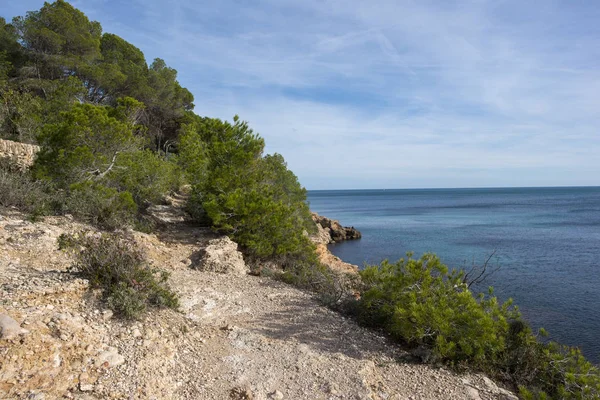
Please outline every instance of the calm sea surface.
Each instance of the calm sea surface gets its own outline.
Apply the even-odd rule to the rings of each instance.
[[[379,263],[382,259],[396,260],[404,256],[407,251],[413,251],[416,257],[425,252],[434,252],[450,267],[469,267],[474,263],[481,264],[496,249],[491,265],[501,267],[485,284],[494,286],[496,295],[502,299],[513,298],[527,320],[535,327],[545,327],[552,338],[566,344],[580,347],[585,355],[595,363],[600,363],[600,187],[581,188],[527,188],[459,189],[369,190],[309,191],[310,210],[340,221],[344,226],[354,226],[362,232],[363,239],[331,245],[330,250],[345,261],[361,266],[367,263]]]

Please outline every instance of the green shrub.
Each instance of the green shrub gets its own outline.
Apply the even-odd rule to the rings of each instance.
[[[139,134],[142,129],[135,121],[144,104],[130,98],[120,99],[117,108],[87,104],[76,104],[70,111],[61,113],[56,123],[45,124],[38,140],[42,146],[32,170],[35,177],[70,192],[64,210],[83,220],[107,229],[113,229],[124,224],[131,225],[136,217],[138,209],[161,201],[164,195],[181,185],[181,174],[175,161],[170,161],[151,151],[141,149],[144,141]]]
[[[584,358],[579,349],[561,345],[555,342],[541,343],[528,329],[518,335],[519,344],[510,347],[502,366],[509,372],[512,379],[519,387],[519,393],[523,399],[570,399],[577,400],[600,399],[600,370]]]
[[[482,371],[520,389],[520,396],[525,399],[600,399],[600,371],[582,356],[580,350],[550,342],[541,341],[521,318],[516,308],[511,307],[511,301],[501,304],[492,295],[491,287],[488,297],[481,294],[475,296],[468,288],[464,271],[450,270],[435,256],[427,253],[418,260],[409,257],[392,264],[385,260],[380,266],[370,266],[360,272],[363,287],[361,300],[349,301],[347,305],[363,323],[383,329],[395,339],[417,349],[428,360]],[[545,335],[545,330],[540,330],[540,335]]]
[[[111,230],[121,227],[129,226],[133,225],[137,211],[137,207],[130,192],[119,192],[115,189],[106,187],[100,184],[89,182],[71,185],[65,209],[79,219],[100,227]]]
[[[177,161],[181,169],[184,173],[186,179],[189,184],[195,187],[199,187],[203,185],[206,178],[208,158],[208,153],[206,144],[200,135],[198,127],[193,124],[187,124],[182,127],[178,142],[179,156]]]
[[[125,226],[140,225],[137,219],[137,207],[130,192],[119,192],[115,189],[104,186],[98,183],[88,182],[73,185],[67,190],[58,189],[51,180],[34,180],[28,171],[20,171],[13,168],[7,163],[0,160],[0,206],[7,207],[13,207],[30,215],[33,220],[41,216],[65,214],[69,213],[81,220],[109,230]]]
[[[141,140],[134,135],[135,126],[127,122],[119,120],[111,116],[111,108],[102,106],[96,106],[89,104],[77,104],[70,111],[61,113],[57,123],[44,125],[41,134],[37,137],[41,147],[33,167],[34,174],[38,178],[50,179],[65,188],[72,184],[90,181],[100,182],[118,166],[119,155],[138,150],[141,146]]]
[[[64,201],[64,192],[57,191],[51,183],[33,180],[29,172],[16,170],[7,161],[0,159],[0,206],[7,207],[12,207],[29,214],[34,218],[45,215],[49,215],[60,211],[61,205]]]
[[[481,295],[475,298],[463,282],[464,273],[460,271],[450,271],[435,255],[427,254],[417,260],[409,257],[392,264],[385,260],[380,266],[371,266],[360,272],[365,288],[360,303],[360,317],[364,322],[382,326],[395,338],[404,342],[411,346],[430,348],[435,359],[456,364],[467,362],[472,365],[483,366],[493,363],[503,351],[510,321],[519,318],[518,312],[510,307],[510,302],[500,305],[495,297]]]
[[[176,163],[166,160],[157,154],[149,150],[143,150],[124,154],[119,157],[119,168],[113,170],[107,178],[108,182],[116,187],[121,191],[130,193],[138,206],[142,207],[152,203],[158,203],[163,199],[164,195],[177,189],[182,183],[180,173]]]
[[[0,120],[0,137],[10,140],[29,143],[36,143],[36,135],[42,124],[41,111],[43,102],[40,99],[25,91],[4,88],[0,87]],[[0,62],[2,58],[2,54],[0,51]]]
[[[193,189],[188,204],[188,210],[193,217],[199,220],[208,219],[216,230],[229,235],[242,246],[250,257],[269,259],[281,257],[303,259],[314,251],[304,233],[315,229],[306,201],[306,191],[300,184],[297,178],[288,168],[282,156],[278,154],[263,156],[264,142],[247,124],[235,116],[233,124],[220,120],[206,118],[186,127],[180,141],[180,162]]]
[[[102,289],[104,298],[108,306],[120,315],[128,319],[139,318],[149,307],[166,307],[176,309],[179,305],[177,295],[167,286],[168,273],[151,268],[146,264],[144,255],[133,240],[115,233],[105,233],[94,235],[88,232],[81,232],[76,235],[60,235],[59,242],[60,248],[76,252],[76,261],[73,268],[85,278],[89,280],[92,287]]]

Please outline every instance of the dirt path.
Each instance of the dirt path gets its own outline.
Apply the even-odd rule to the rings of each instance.
[[[181,297],[181,313],[167,310],[150,314],[144,321],[129,323],[114,318],[87,289],[87,283],[65,272],[70,263],[69,257],[56,249],[56,239],[62,233],[84,227],[65,218],[47,218],[44,222],[32,224],[19,214],[3,212],[0,216],[0,312],[16,320],[28,333],[12,339],[0,339],[0,399],[49,399],[60,398],[83,399],[472,399],[507,399],[512,397],[486,378],[473,375],[459,376],[446,370],[399,362],[405,353],[384,338],[321,306],[307,294],[285,284],[261,277],[229,275],[197,271],[188,267],[197,259],[197,253],[214,235],[207,231],[183,225],[156,235],[134,234],[154,264],[171,272],[171,284]]]

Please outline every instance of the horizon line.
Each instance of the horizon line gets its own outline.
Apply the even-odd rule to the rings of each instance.
[[[314,192],[319,191],[365,191],[370,190],[374,191],[397,190],[445,190],[449,189],[458,190],[487,189],[542,189],[565,188],[600,188],[600,185],[559,185],[557,186],[497,186],[465,187],[425,187],[403,188],[349,188],[341,189],[307,189],[305,190]]]

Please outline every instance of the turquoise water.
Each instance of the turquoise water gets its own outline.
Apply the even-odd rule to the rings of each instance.
[[[310,210],[340,221],[343,225],[356,227],[364,234],[361,240],[330,245],[330,250],[345,261],[359,265],[378,263],[384,259],[395,260],[404,256],[407,251],[413,251],[417,255],[427,252],[435,252],[450,267],[470,267],[474,262],[480,264],[495,250],[492,265],[501,267],[485,284],[494,286],[496,294],[502,299],[513,298],[527,320],[535,327],[545,327],[550,333],[551,338],[570,345],[580,347],[585,355],[596,363],[600,362],[600,187],[579,188],[523,188],[379,190],[309,191]]]

